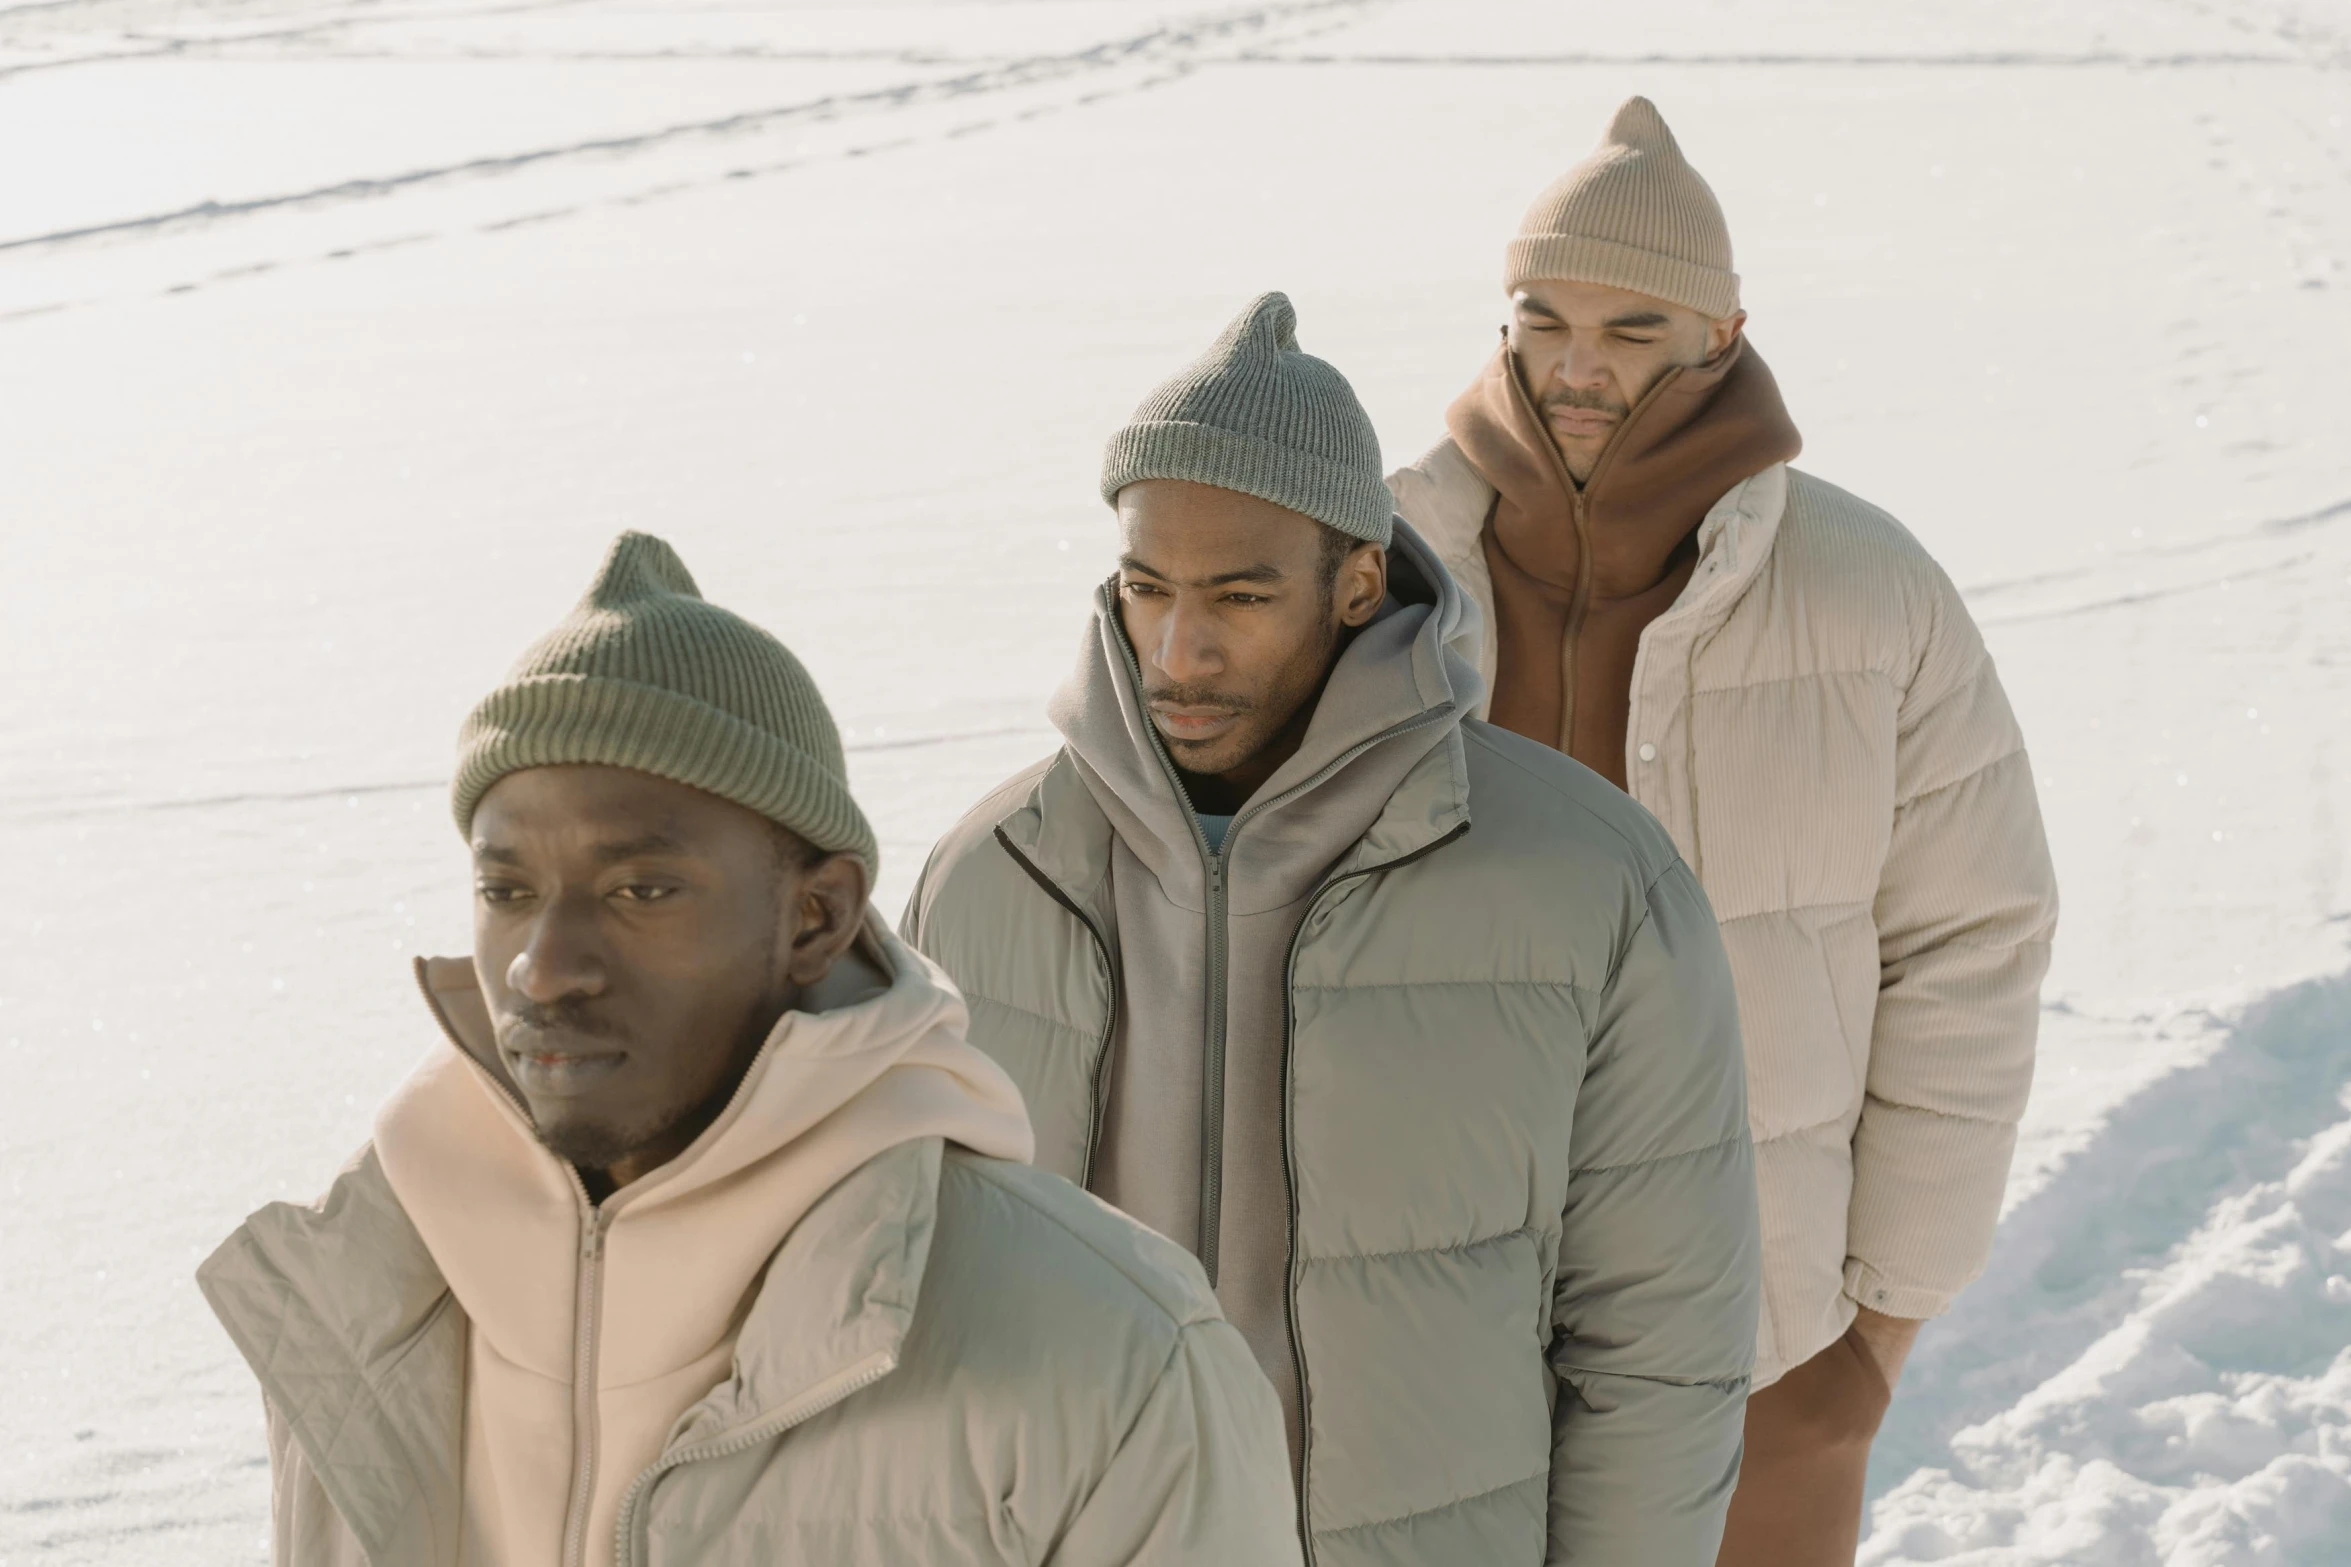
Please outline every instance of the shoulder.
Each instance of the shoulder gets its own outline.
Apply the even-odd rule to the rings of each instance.
[[[1957,591],[1944,571],[1921,542],[1889,512],[1833,484],[1797,469],[1789,468],[1786,503],[1773,553],[1779,569],[1816,581],[1833,583],[1864,592],[1893,587],[1905,601],[1957,602]]]
[[[1077,1351],[1089,1335],[1144,1333],[1169,1345],[1186,1326],[1219,1320],[1222,1315],[1198,1262],[1189,1253],[1056,1174],[950,1147],[941,1165],[936,1268],[945,1264],[950,1298],[966,1304],[976,1295],[1034,1300],[1055,1337]]]
[[[1677,863],[1679,856],[1669,834],[1646,808],[1587,767],[1552,748],[1488,723],[1472,720],[1461,725],[1470,779],[1471,843],[1483,838],[1488,854],[1523,863],[1536,875],[1557,876],[1559,855],[1567,855],[1587,865],[1616,862],[1645,886]]]
[[[934,869],[950,865],[993,837],[996,827],[1022,807],[1061,755],[1058,750],[1018,772],[985,794],[939,839],[929,862]]]
[[[1453,558],[1482,532],[1485,516],[1496,493],[1449,435],[1412,463],[1397,469],[1387,480],[1396,509],[1445,559]]]

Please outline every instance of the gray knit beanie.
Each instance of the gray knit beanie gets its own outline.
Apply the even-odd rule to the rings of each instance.
[[[1717,320],[1739,310],[1739,283],[1724,215],[1710,187],[1685,159],[1670,129],[1651,100],[1635,95],[1618,106],[1595,151],[1535,198],[1506,252],[1505,293],[1542,278],[1588,282],[1664,299]]]
[[[614,541],[586,595],[566,619],[529,649],[505,679],[463,722],[452,800],[457,825],[467,836],[482,794],[508,773],[539,766],[597,763],[645,772],[725,798],[768,818],[824,852],[849,851],[878,872],[876,835],[849,792],[839,732],[815,684],[793,654],[768,632],[706,601],[672,546],[646,533],[624,532]]]
[[[1332,365],[1299,350],[1294,309],[1284,293],[1263,294],[1236,318],[1201,359],[1151,392],[1106,448],[1100,493],[1110,505],[1126,485],[1153,478],[1186,480],[1246,493],[1308,515],[1349,536],[1385,546],[1391,539],[1393,511],[1372,423],[1344,377]]]

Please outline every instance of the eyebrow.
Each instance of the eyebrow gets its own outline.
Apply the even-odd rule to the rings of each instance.
[[[1273,565],[1260,563],[1218,574],[1182,585],[1197,587],[1212,587],[1238,582],[1265,584],[1278,584],[1286,580],[1285,574]],[[1129,571],[1164,582],[1173,582],[1173,578],[1130,555],[1122,557],[1119,563],[1122,570]]]
[[[1606,320],[1605,325],[1610,329],[1629,328],[1646,328],[1670,325],[1670,318],[1661,312],[1654,311],[1631,312]]]

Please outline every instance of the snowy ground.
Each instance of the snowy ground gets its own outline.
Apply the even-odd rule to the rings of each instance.
[[[1491,343],[1500,247],[1528,196],[1581,152],[1624,92],[1657,97],[1730,213],[1757,339],[1807,436],[1806,465],[1903,515],[1969,589],[2032,738],[2068,903],[2031,1122],[1990,1276],[1924,1338],[1880,1444],[1867,1563],[2340,1563],[2351,1559],[2351,416],[2351,10],[2339,0],[1671,3],[793,4],[731,0],[0,0],[0,860],[17,872],[0,935],[0,1564],[255,1561],[267,1492],[252,1388],[187,1281],[193,1262],[257,1202],[320,1188],[428,1036],[405,961],[466,946],[463,864],[439,794],[457,718],[521,645],[562,611],[617,528],[669,534],[715,596],[779,629],[830,691],[885,844],[883,903],[893,908],[930,838],[985,785],[1045,747],[1040,700],[1065,667],[1110,535],[1091,487],[1099,443],[1137,397],[1262,287],[1291,290],[1310,346],[1349,371],[1399,459],[1422,446]]]

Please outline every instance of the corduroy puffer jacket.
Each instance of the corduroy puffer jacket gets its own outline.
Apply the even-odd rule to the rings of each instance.
[[[1755,1375],[1760,1388],[1839,1338],[1861,1305],[1901,1318],[1937,1316],[1986,1263],[2033,1066],[2040,994],[2058,909],[2055,882],[2023,739],[1984,644],[1953,584],[1915,539],[1886,513],[1815,477],[1777,463],[1728,490],[1699,524],[1697,568],[1676,602],[1640,636],[1625,743],[1629,792],[1670,831],[1718,913],[1738,990],[1764,1237],[1764,1303]],[[1444,560],[1490,625],[1495,605],[1481,536],[1496,493],[1449,438],[1389,480],[1399,508]],[[1490,684],[1497,659],[1489,636],[1477,656]]]
[[[1339,846],[1291,941],[1283,993],[1280,1139],[1290,1214],[1286,1354],[1266,1368],[1303,1403],[1302,1536],[1319,1567],[1575,1562],[1590,1567],[1709,1567],[1736,1472],[1757,1302],[1758,1243],[1735,1008],[1711,910],[1662,828],[1605,781],[1555,751],[1463,716],[1478,687],[1462,647],[1473,611],[1409,529],[1398,527],[1390,585],[1427,603],[1425,681],[1442,729],[1354,844]],[[971,1040],[1003,1063],[1027,1099],[1041,1165],[1084,1183],[1093,1172],[1129,970],[1154,954],[1116,929],[1113,826],[1067,749],[987,797],[933,851],[902,928],[958,982],[972,1010]],[[1237,819],[1229,841],[1246,855],[1250,825]]]

